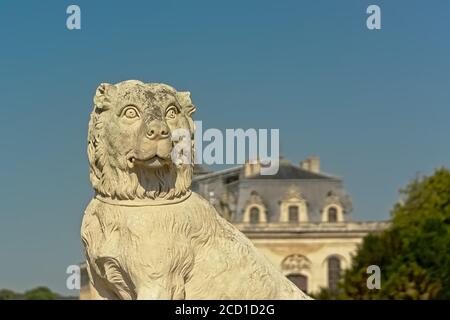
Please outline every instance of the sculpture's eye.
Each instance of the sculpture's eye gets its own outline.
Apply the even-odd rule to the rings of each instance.
[[[168,108],[166,112],[166,119],[175,119],[175,118],[177,114],[177,110],[175,106],[172,106]]]
[[[131,106],[127,107],[123,110],[122,115],[129,119],[134,119],[138,117],[139,115],[138,111],[135,106]]]

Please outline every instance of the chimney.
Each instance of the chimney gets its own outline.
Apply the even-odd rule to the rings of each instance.
[[[250,160],[252,161],[247,161],[244,165],[244,177],[248,177],[261,174],[260,173],[260,169],[261,169],[259,160]]]
[[[309,159],[304,159],[306,160],[300,161],[300,167],[305,170],[310,171],[310,163]]]
[[[300,165],[302,169],[315,173],[319,173],[320,171],[320,158],[317,156],[312,156],[300,162]]]

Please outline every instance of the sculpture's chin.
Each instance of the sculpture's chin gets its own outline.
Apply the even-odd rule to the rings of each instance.
[[[143,160],[141,160],[136,158],[132,158],[131,161],[133,164],[141,167],[152,168],[159,168],[170,165],[170,158],[168,159],[157,156],[154,156],[147,159]]]

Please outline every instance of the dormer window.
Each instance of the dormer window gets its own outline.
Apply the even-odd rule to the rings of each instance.
[[[280,202],[280,222],[287,222],[291,223],[308,222],[307,205],[305,200],[295,186],[291,186],[287,191],[283,198]]]
[[[340,204],[336,203],[334,203],[326,206],[322,211],[322,222],[327,222],[332,223],[343,222],[344,220],[344,213],[343,209]]]
[[[243,222],[252,224],[263,223],[267,222],[267,217],[266,208],[259,194],[255,190],[250,195],[250,197],[247,201],[244,211],[243,218]]]
[[[322,210],[322,222],[327,222],[331,223],[344,222],[344,209],[343,205],[341,201],[341,197],[332,191],[329,191],[326,197],[324,206]]]

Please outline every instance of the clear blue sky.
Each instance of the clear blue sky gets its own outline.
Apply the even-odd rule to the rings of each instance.
[[[378,0],[310,1],[165,1],[97,1],[0,1],[0,151],[0,287],[23,290],[42,284],[65,294],[65,268],[82,260],[79,230],[83,211],[91,196],[86,155],[86,131],[93,93],[99,83],[135,79],[151,82],[166,82],[177,88],[191,90],[198,109],[196,116],[206,127],[227,128],[280,128],[283,155],[296,162],[312,154],[321,156],[323,170],[343,177],[354,202],[354,219],[388,219],[390,209],[398,197],[398,190],[418,173],[431,173],[436,166],[450,166],[450,40],[450,1],[382,1]],[[67,6],[73,3],[80,5],[82,12],[82,31],[68,31],[65,27]],[[379,4],[382,11],[382,31],[369,31],[365,25],[368,4]]]

